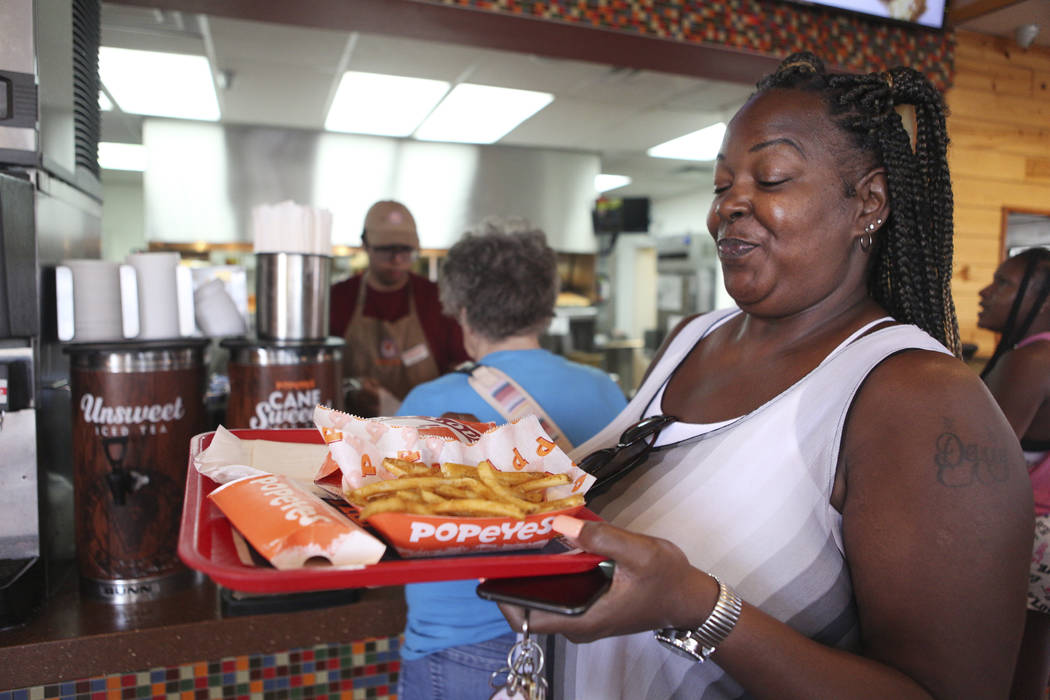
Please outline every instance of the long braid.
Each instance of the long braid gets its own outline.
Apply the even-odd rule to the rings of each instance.
[[[942,95],[919,73],[909,68],[895,68],[888,72],[859,75],[826,73],[822,61],[810,52],[800,52],[787,57],[775,73],[758,83],[759,91],[777,88],[815,92],[821,95],[833,120],[849,135],[854,146],[869,157],[859,164],[867,170],[882,165],[886,172],[891,214],[876,236],[869,291],[897,320],[918,325],[960,357],[961,345],[951,289],[953,242],[953,200],[946,155],[948,141]],[[913,105],[916,118],[915,148],[896,108],[900,105]],[[848,197],[855,194],[849,181],[845,185]]]

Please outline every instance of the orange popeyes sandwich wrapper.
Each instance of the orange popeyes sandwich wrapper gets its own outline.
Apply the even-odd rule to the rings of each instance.
[[[218,487],[208,496],[222,511],[240,533],[277,569],[293,569],[326,561],[332,566],[357,568],[378,562],[387,548],[383,543],[330,505],[286,476],[272,474],[240,478]]]
[[[372,482],[397,478],[381,466],[386,457],[434,465],[450,462],[475,466],[487,459],[499,471],[525,471],[569,475],[569,483],[547,488],[547,501],[587,492],[595,478],[578,468],[544,431],[535,415],[504,425],[469,423],[446,417],[385,417],[364,419],[318,405],[313,417],[329,448],[329,457],[318,471],[316,482],[330,484],[337,479],[343,494]],[[507,517],[472,517],[399,513],[377,513],[368,520],[404,558],[471,552],[540,548],[557,535],[550,527],[555,515],[575,513],[583,506],[535,514],[522,519]]]

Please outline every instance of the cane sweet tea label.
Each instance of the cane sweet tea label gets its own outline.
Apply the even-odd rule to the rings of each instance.
[[[313,411],[316,406],[341,407],[343,403],[338,365],[334,360],[330,362],[301,363],[294,365],[251,365],[231,362],[228,367],[230,390],[225,425],[230,428],[268,429],[314,428]]]
[[[295,381],[277,381],[275,389],[267,396],[256,403],[253,414],[249,419],[248,427],[252,429],[264,429],[294,427],[307,427],[311,426],[314,407],[323,403],[322,394],[314,379]]]

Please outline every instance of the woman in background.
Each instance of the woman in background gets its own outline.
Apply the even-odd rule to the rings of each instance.
[[[626,403],[623,393],[604,371],[571,362],[540,347],[540,337],[552,319],[559,286],[556,256],[543,233],[522,220],[491,220],[453,245],[443,262],[439,283],[440,297],[445,313],[461,323],[466,350],[477,364],[413,388],[404,400],[398,415],[440,416],[447,413],[468,415],[473,419],[501,424],[530,412],[538,415],[544,428],[566,451],[594,435],[619,413]],[[479,599],[475,592],[477,580],[407,585],[405,589],[408,608],[398,694],[404,700],[488,698],[492,692],[490,675],[505,664],[516,637],[495,604]]]
[[[1021,442],[1034,492],[1035,512],[1035,537],[1028,591],[1028,607],[1024,635],[1016,669],[1011,697],[1015,700],[1041,700],[1045,698],[1050,674],[1050,522],[1050,341],[1050,305],[1046,304],[1050,291],[1050,249],[1031,248],[1003,262],[996,271],[992,282],[980,292],[979,326],[1001,334],[1000,341],[981,375]]]

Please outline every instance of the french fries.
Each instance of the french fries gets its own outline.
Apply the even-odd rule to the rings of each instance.
[[[385,458],[382,464],[385,469],[398,477],[407,476],[434,476],[439,472],[429,466],[419,462],[411,462],[406,460],[393,458]]]
[[[421,463],[386,457],[381,466],[397,478],[371,483],[346,493],[347,501],[360,508],[359,516],[362,521],[379,513],[394,512],[421,515],[444,515],[474,517],[506,517],[522,519],[530,515],[582,505],[585,499],[579,494],[560,499],[546,500],[545,489],[569,483],[569,475],[540,472],[501,472],[488,459],[475,466],[447,462],[434,467]]]

